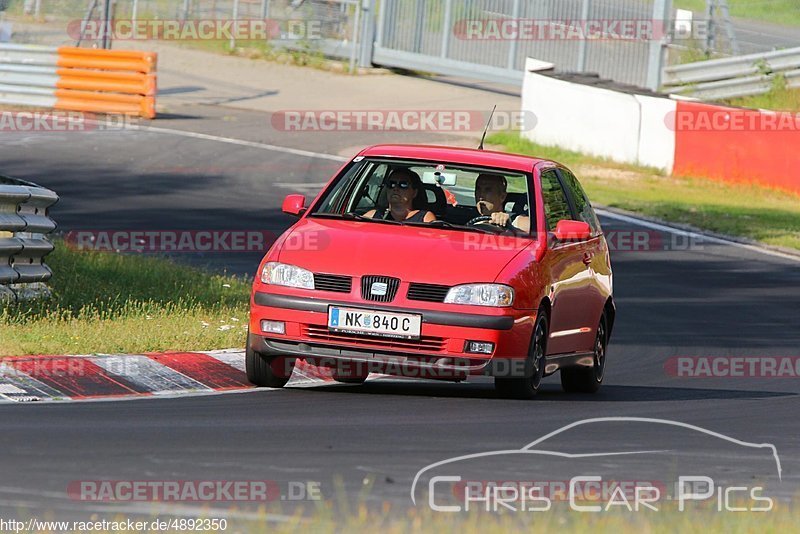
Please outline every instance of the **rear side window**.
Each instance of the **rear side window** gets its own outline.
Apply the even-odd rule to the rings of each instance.
[[[559,220],[571,220],[572,216],[567,198],[554,169],[550,169],[541,174],[542,193],[544,204],[544,210],[548,228],[550,231],[554,231]]]
[[[601,231],[599,222],[595,213],[583,189],[575,176],[569,170],[561,168],[560,171],[564,180],[564,185],[569,191],[575,205],[578,220],[582,221],[589,224],[595,234],[600,233]]]

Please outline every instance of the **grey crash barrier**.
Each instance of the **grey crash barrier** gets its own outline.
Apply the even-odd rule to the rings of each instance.
[[[56,193],[33,183],[0,175],[0,301],[17,301],[49,295],[49,290],[46,283],[52,276],[52,270],[44,263],[44,259],[54,248],[48,237],[56,227],[56,223],[49,215],[49,210],[59,199]]]

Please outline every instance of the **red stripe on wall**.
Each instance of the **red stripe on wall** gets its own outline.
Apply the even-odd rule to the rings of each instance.
[[[675,159],[673,175],[707,177],[734,183],[756,184],[790,191],[800,194],[800,117],[791,113],[766,114],[755,110],[747,110],[692,102],[678,101],[676,112],[676,138]]]
[[[147,392],[123,378],[112,374],[85,358],[32,357],[17,359],[6,358],[5,362],[11,364],[14,368],[62,393],[66,396],[77,399],[83,398],[141,394]]]
[[[221,390],[248,387],[252,387],[243,372],[212,357],[201,353],[178,353],[152,354],[146,355],[155,361],[187,376],[213,389]]]

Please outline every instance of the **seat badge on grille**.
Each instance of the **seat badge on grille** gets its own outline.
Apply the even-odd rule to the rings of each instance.
[[[388,284],[381,282],[374,282],[371,286],[370,290],[370,294],[377,296],[384,296],[387,294]]]

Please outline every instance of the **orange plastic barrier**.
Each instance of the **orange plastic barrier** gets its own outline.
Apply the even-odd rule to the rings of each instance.
[[[141,94],[147,96],[154,96],[156,91],[156,78],[154,74],[148,74],[125,72],[99,71],[94,70],[61,68],[56,71],[59,77],[56,87],[62,89],[91,90],[107,91],[132,94]]]
[[[56,109],[79,111],[113,113],[130,113],[149,118],[155,118],[156,73],[157,55],[153,52],[121,50],[112,50],[66,47],[59,47],[58,51],[57,70],[58,78],[55,94],[57,98]]]
[[[702,176],[730,182],[759,184],[800,194],[800,116],[790,113],[766,113],[755,110],[738,109],[693,102],[678,101],[676,112],[676,137],[674,174],[680,176]]]
[[[77,68],[93,68],[111,70],[125,70],[145,73],[156,72],[157,54],[153,52],[139,51],[111,50],[69,47],[58,47],[58,66]]]

